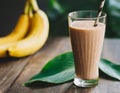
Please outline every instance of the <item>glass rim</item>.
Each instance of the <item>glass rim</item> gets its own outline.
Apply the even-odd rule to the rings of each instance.
[[[95,16],[97,17],[90,17],[92,18],[87,17],[89,18],[85,17],[87,18],[81,17],[77,18],[72,16],[73,13],[82,12],[84,13],[87,12],[85,13],[90,12],[98,13],[98,11],[94,10],[80,10],[76,11],[73,11],[69,13],[68,12],[68,17],[70,17],[70,18],[78,20],[83,19],[95,19],[100,18],[98,19],[104,18],[108,15],[104,12],[101,13],[104,14],[99,17]]]

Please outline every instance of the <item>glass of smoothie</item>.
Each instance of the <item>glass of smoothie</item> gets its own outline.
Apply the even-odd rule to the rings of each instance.
[[[88,10],[84,10],[86,11],[79,11],[71,12],[68,14],[69,32],[71,43],[72,48],[73,52],[75,67],[75,74],[74,83],[76,86],[83,87],[90,87],[94,86],[98,84],[99,75],[99,71],[98,67],[100,59],[102,49],[104,38],[105,31],[106,25],[106,14],[102,12],[101,15],[98,20],[97,25],[98,26],[94,26],[95,21],[97,20],[97,16],[98,12],[96,11]]]

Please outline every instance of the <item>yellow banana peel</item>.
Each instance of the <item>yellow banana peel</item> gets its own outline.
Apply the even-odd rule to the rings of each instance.
[[[7,51],[8,47],[9,47],[14,43],[12,43],[8,44],[0,45],[0,58],[7,57],[8,56],[8,52]]]
[[[19,41],[8,48],[8,52],[10,56],[15,57],[22,57],[30,55],[38,51],[45,43],[48,37],[49,29],[49,23],[48,18],[45,13],[41,10],[37,10],[36,12],[31,19],[31,24],[30,31],[29,35],[25,38]]]
[[[23,57],[28,56],[35,53],[36,52],[44,45],[47,40],[49,32],[49,23],[47,15],[41,10],[39,8],[37,4],[36,0],[29,0],[29,1],[27,0],[24,12],[24,14],[22,14],[19,18],[18,22],[14,29],[9,35],[2,37],[0,37],[0,57],[5,57],[9,55],[9,56],[14,57]],[[34,9],[35,13],[33,15],[33,11]],[[30,6],[32,5],[33,7]],[[29,12],[29,16],[28,14]]]
[[[28,11],[28,6],[29,8],[28,3],[29,2],[26,2],[26,6],[24,12],[24,14],[21,14],[19,18],[15,27],[11,33],[6,36],[2,37],[0,37],[0,57],[4,57],[8,56],[7,50],[9,46],[10,46],[15,42],[19,40],[24,38],[28,30],[29,26],[29,17],[27,13]]]
[[[28,29],[29,24],[29,20],[28,15],[24,14],[22,15],[21,15],[19,19],[17,24],[14,29],[9,35],[2,37],[0,37],[0,46],[2,44],[11,43],[11,42],[19,40],[23,38],[23,36],[24,38]]]

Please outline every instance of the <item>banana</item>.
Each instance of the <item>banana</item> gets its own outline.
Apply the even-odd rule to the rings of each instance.
[[[0,58],[7,57],[8,55],[7,51],[8,47],[12,45],[14,43],[12,43],[8,44],[0,45]]]
[[[0,57],[6,57],[8,55],[7,50],[9,46],[10,46],[15,42],[25,37],[26,34],[29,27],[29,18],[27,13],[28,11],[28,3],[27,1],[26,6],[24,12],[24,14],[21,14],[16,25],[14,29],[9,35],[2,37],[0,37]]]
[[[28,56],[34,53],[40,49],[45,43],[48,37],[49,29],[49,23],[48,18],[44,12],[41,10],[39,9],[38,8],[31,19],[31,22],[30,27],[31,25],[30,32],[27,37],[22,40],[19,41],[14,44],[8,48],[8,52],[10,56],[15,57],[21,57]]]
[[[13,42],[14,41],[16,41],[22,39],[24,37],[25,37],[27,31],[29,26],[29,19],[28,15],[24,13],[24,14],[21,15],[18,20],[17,24],[14,29],[9,35],[2,37],[0,37],[0,45]]]

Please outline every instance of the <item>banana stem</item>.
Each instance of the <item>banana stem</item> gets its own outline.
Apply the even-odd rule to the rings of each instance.
[[[33,13],[31,3],[29,6],[29,17],[32,18],[33,17]]]
[[[28,14],[29,8],[29,2],[30,1],[26,0],[25,8],[24,9],[24,13],[27,14]]]
[[[39,10],[39,7],[37,3],[37,0],[30,0],[30,2],[34,10],[35,11]]]

